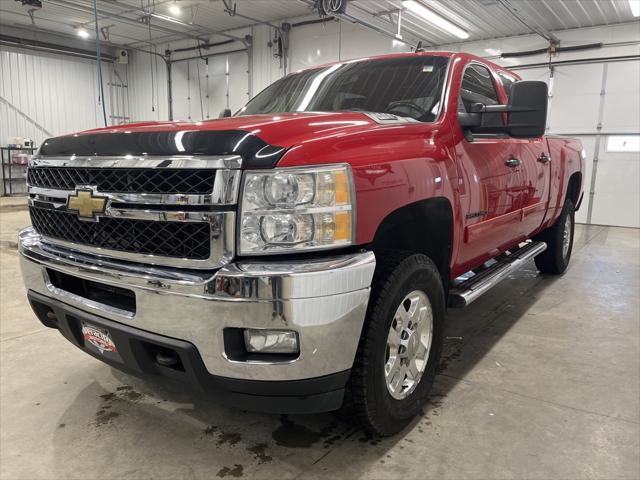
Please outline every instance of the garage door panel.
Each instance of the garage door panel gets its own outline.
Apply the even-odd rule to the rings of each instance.
[[[597,224],[631,227],[640,227],[640,200],[639,196],[640,164],[640,152],[606,152],[606,145],[607,136],[603,136],[601,142],[595,188],[594,202],[591,222]]]
[[[233,113],[243,107],[248,102],[248,86],[246,74],[236,74],[234,75],[230,75],[229,80],[229,107]]]
[[[602,131],[616,133],[640,133],[640,61],[613,62],[608,65],[605,97],[603,113]]]
[[[602,81],[603,64],[589,64],[558,67],[554,70],[553,88],[552,93],[553,97],[549,123],[551,131],[555,133],[592,133],[596,131]]]
[[[517,68],[513,70],[520,75],[523,80],[538,81],[543,81],[548,84],[549,84],[550,73],[547,67],[541,68],[534,68],[518,70]]]
[[[623,198],[617,191],[613,193],[598,193],[597,200],[594,204],[591,223],[600,225],[617,226],[639,228],[640,208],[640,194],[636,193],[631,193]]]
[[[246,53],[242,52],[240,53],[231,54],[227,56],[228,61],[229,73],[242,74],[246,75],[248,68],[248,57]]]

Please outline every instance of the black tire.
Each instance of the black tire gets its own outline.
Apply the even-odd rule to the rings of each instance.
[[[574,206],[571,200],[567,199],[564,205],[561,213],[558,219],[554,225],[541,233],[536,239],[547,243],[547,249],[539,255],[535,257],[535,263],[539,271],[546,274],[552,274],[556,275],[564,273],[568,267],[572,251],[574,235],[575,217]],[[570,236],[568,250],[565,252],[563,247],[564,243],[564,237],[567,224],[569,220],[568,232]]]
[[[345,398],[345,411],[353,415],[366,434],[380,436],[389,436],[401,431],[420,411],[427,399],[435,377],[442,347],[445,309],[444,292],[438,270],[432,261],[424,255],[393,251],[377,255],[377,266],[373,281],[367,314]],[[385,379],[385,364],[387,352],[387,339],[396,311],[407,294],[417,289],[425,293],[431,305],[433,320],[431,345],[425,370],[415,388],[405,399],[394,399],[389,392]]]

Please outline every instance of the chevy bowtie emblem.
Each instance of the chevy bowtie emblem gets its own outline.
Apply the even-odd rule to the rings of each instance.
[[[86,219],[95,220],[97,214],[104,213],[106,206],[107,197],[97,196],[93,190],[89,189],[76,189],[75,193],[68,196],[67,207],[69,210],[76,211],[79,218]]]

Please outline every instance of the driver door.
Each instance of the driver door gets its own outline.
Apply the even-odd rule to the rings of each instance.
[[[461,266],[473,268],[503,251],[513,245],[521,215],[520,208],[522,178],[519,157],[520,142],[502,134],[475,134],[472,139],[463,137],[455,148],[458,169],[461,179],[459,187],[460,200],[463,214],[464,236],[463,242],[460,246],[458,256]],[[488,105],[494,105],[500,103],[493,76],[486,66],[476,63],[471,63],[465,68],[458,101],[459,109],[468,112],[470,104],[478,102]],[[504,118],[502,114],[483,114],[483,126],[503,124]]]

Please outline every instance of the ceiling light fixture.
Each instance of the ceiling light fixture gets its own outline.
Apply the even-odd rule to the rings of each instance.
[[[414,0],[406,0],[402,2],[403,7],[418,16],[441,29],[450,33],[461,39],[465,39],[469,38],[469,34],[446,19]]]
[[[631,8],[632,15],[635,17],[640,17],[640,0],[628,0],[630,8]]]
[[[149,15],[152,17],[166,21],[173,23],[174,23],[185,26],[191,26],[190,24],[170,16],[156,13],[150,13]]]
[[[181,13],[181,9],[178,5],[177,3],[174,3],[170,5],[168,9],[171,14],[174,15],[180,15]]]
[[[85,39],[89,38],[90,34],[89,33],[86,29],[82,28],[78,28],[77,31],[77,35]]]

